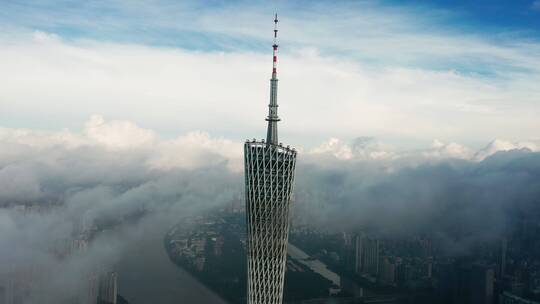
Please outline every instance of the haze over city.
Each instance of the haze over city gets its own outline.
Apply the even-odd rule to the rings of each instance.
[[[540,301],[540,85],[540,1],[297,1],[82,1],[44,1],[0,2],[0,218],[0,303],[97,303],[114,303],[104,298],[112,292],[115,303],[218,303],[245,303],[246,222],[244,142],[266,140],[275,12],[279,14],[279,142],[294,147],[297,155],[290,219],[289,253],[285,273],[284,303],[367,303],[384,300],[388,303],[525,303],[504,301]]]

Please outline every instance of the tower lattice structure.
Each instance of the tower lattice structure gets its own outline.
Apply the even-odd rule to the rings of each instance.
[[[248,279],[247,294],[248,304],[282,304],[289,228],[289,207],[293,190],[294,176],[297,152],[288,146],[284,147],[278,140],[277,123],[280,119],[277,114],[277,49],[277,14],[274,19],[273,67],[271,80],[269,112],[267,119],[268,124],[266,141],[246,141],[244,146],[245,174],[246,213],[247,221],[247,249]]]

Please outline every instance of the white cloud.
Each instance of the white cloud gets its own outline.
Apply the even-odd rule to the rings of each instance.
[[[315,155],[322,155],[327,154],[341,160],[349,160],[354,157],[352,149],[350,146],[336,138],[330,138],[327,142],[323,143],[319,146],[311,150],[310,152]]]
[[[142,164],[150,170],[192,169],[220,164],[225,164],[230,170],[238,172],[242,167],[242,143],[225,139],[211,137],[208,133],[197,131],[190,132],[185,135],[170,139],[159,137],[154,131],[142,128],[130,121],[106,120],[101,116],[93,115],[86,123],[82,134],[69,131],[49,132],[19,129],[0,128],[0,137],[0,165],[16,163],[18,159],[50,162],[51,150],[61,149],[66,151],[80,149],[103,149],[105,154],[111,156],[116,155],[120,158],[126,157],[132,161],[134,157],[142,161]],[[62,155],[51,155],[56,158]],[[44,153],[44,157],[40,157],[40,153]]]
[[[48,163],[53,165],[62,160],[63,153],[76,153],[81,149],[102,149],[105,158],[112,162],[123,159],[129,162],[136,161],[147,170],[167,171],[177,169],[193,169],[223,165],[233,172],[241,172],[243,167],[242,142],[220,137],[215,137],[206,132],[198,131],[191,131],[174,138],[165,138],[160,136],[153,130],[142,128],[133,122],[124,120],[107,120],[98,115],[93,115],[85,122],[83,131],[79,133],[66,130],[51,132],[23,129],[0,128],[0,166],[6,166],[0,173],[0,178],[10,176],[9,168],[23,159],[27,161]],[[477,151],[457,142],[446,143],[436,139],[429,148],[403,150],[369,137],[359,137],[351,141],[344,140],[336,137],[332,137],[313,148],[307,148],[301,145],[297,147],[300,155],[300,161],[311,162],[337,161],[342,162],[374,161],[387,162],[413,160],[412,164],[430,160],[441,160],[451,158],[475,161],[481,161],[497,152],[524,149],[533,152],[540,152],[540,140],[532,140],[515,142],[497,139]],[[22,175],[14,177],[19,179],[18,184],[23,184],[25,180],[31,185],[33,180],[24,174],[24,168],[17,168]],[[28,186],[28,193],[39,193],[39,186]]]
[[[0,110],[4,123],[23,127],[33,125],[56,129],[79,127],[79,121],[99,112],[107,117],[133,120],[153,129],[159,134],[177,134],[197,130],[241,140],[264,134],[268,86],[269,57],[253,53],[192,52],[183,50],[85,41],[62,41],[40,32],[41,39],[4,39],[0,51],[0,80],[4,85],[0,95]],[[540,74],[515,75],[507,79],[491,79],[476,75],[465,75],[450,71],[435,71],[398,67],[378,68],[345,58],[323,56],[310,48],[281,54],[279,66],[280,78],[279,98],[281,122],[280,129],[285,143],[313,146],[328,137],[353,138],[364,135],[374,136],[396,145],[413,140],[424,143],[436,137],[444,141],[485,142],[486,138],[504,137],[516,141],[533,136],[540,125],[536,103],[540,96],[538,84]],[[126,142],[114,141],[120,145],[137,145],[152,141],[155,134],[136,134],[136,130],[125,124],[124,129],[114,136],[122,137]],[[105,141],[98,128],[91,131],[96,141]]]
[[[412,160],[411,164],[416,164],[425,161],[451,159],[460,159],[472,161],[481,161],[498,152],[503,152],[515,150],[525,150],[531,152],[540,152],[540,140],[531,140],[527,141],[513,142],[501,139],[495,139],[487,145],[479,150],[475,150],[462,144],[453,142],[445,143],[439,140],[435,139],[429,148],[409,150],[397,150],[391,146],[382,144],[371,138],[363,138],[357,139],[351,143],[345,142],[337,138],[332,138],[307,152],[300,149],[302,158],[308,161],[331,160],[346,161],[380,161],[384,162],[393,161],[401,161],[405,164]]]
[[[32,28],[75,28],[94,35],[138,41],[179,45],[216,46],[237,51],[269,39],[271,32],[271,13],[277,9],[280,13],[280,39],[284,48],[295,49],[306,47],[316,48],[326,53],[338,53],[340,57],[359,58],[387,66],[416,66],[427,67],[440,64],[447,68],[453,64],[462,68],[506,74],[508,68],[540,69],[537,58],[539,49],[537,44],[522,45],[526,42],[514,33],[502,32],[499,38],[504,38],[504,42],[486,38],[481,31],[469,33],[440,25],[464,22],[462,15],[453,11],[432,8],[428,9],[412,6],[391,6],[376,2],[306,3],[300,7],[290,2],[272,3],[253,3],[244,1],[215,6],[197,2],[158,1],[139,2],[126,6],[122,1],[111,1],[71,6],[67,9],[49,1],[51,5],[35,6],[30,10],[19,10],[7,5],[7,11],[13,10],[12,18],[15,24]],[[91,14],[96,9],[104,14]],[[531,3],[534,9],[538,0]],[[202,39],[193,33],[204,35]],[[164,28],[168,34],[162,34]]]
[[[85,125],[85,135],[91,140],[110,148],[114,149],[131,148],[151,145],[156,141],[157,137],[155,133],[149,130],[142,129],[133,123],[128,121],[115,121],[107,122],[100,116],[94,115],[89,119]]]
[[[426,157],[431,158],[447,158],[470,159],[472,156],[472,151],[468,148],[460,144],[452,142],[453,143],[444,143],[439,140],[434,140],[431,149],[430,149],[421,153]]]
[[[156,154],[148,161],[151,168],[166,170],[177,168],[186,168],[190,169],[205,166],[211,166],[222,163],[226,163],[227,167],[232,170],[238,172],[242,170],[243,166],[241,154],[242,148],[241,143],[221,138],[213,138],[207,133],[198,131],[196,132],[191,132],[184,136],[181,136],[173,140],[164,141],[156,146]]]
[[[540,151],[540,140],[525,141],[517,142],[513,142],[505,140],[499,139],[495,139],[483,148],[476,152],[474,156],[475,160],[482,160],[498,152],[503,151],[520,150],[525,149],[532,152],[536,152]]]
[[[396,153],[391,146],[384,145],[372,138],[364,137],[354,139],[351,144],[337,138],[331,138],[327,141],[305,153],[308,158],[321,156],[326,157],[330,156],[342,161],[353,160],[390,160],[396,158]]]

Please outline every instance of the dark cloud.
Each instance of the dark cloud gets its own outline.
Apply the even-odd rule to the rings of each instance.
[[[463,253],[478,241],[491,241],[504,236],[515,228],[516,220],[533,214],[540,215],[540,154],[515,150],[508,152],[500,152],[480,162],[447,159],[408,166],[402,160],[389,163],[374,162],[352,163],[324,169],[314,165],[299,167],[297,181],[297,198],[295,214],[298,218],[314,225],[342,230],[355,230],[364,229],[391,236],[426,235],[442,240],[448,253]]]

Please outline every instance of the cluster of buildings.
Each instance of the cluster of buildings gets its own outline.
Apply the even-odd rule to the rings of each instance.
[[[185,219],[170,229],[165,238],[164,244],[171,260],[180,267],[189,271],[204,284],[230,303],[246,303],[247,275],[247,265],[246,261],[247,247],[247,237],[245,229],[245,213],[239,212],[237,208],[224,208],[218,212],[201,217]],[[339,276],[325,268],[323,264],[300,251],[293,246],[289,245],[289,255],[284,266],[288,279],[285,285],[283,298],[289,301],[302,301],[331,296],[340,292]]]
[[[367,233],[328,233],[302,227],[294,227],[291,241],[314,256],[326,262],[340,273],[352,279],[361,286],[369,286],[383,292],[399,294],[427,294],[432,303],[453,304],[540,304],[540,221],[522,221],[515,230],[504,238],[493,240],[480,240],[470,246],[461,255],[446,253],[441,240],[436,240],[426,237],[418,237],[390,239]]]
[[[36,284],[39,284],[43,277],[42,273],[39,268],[35,267],[32,265],[27,265],[23,267],[9,267],[2,273],[0,273],[0,303],[5,304],[12,304],[25,303],[32,294],[32,291],[36,288]]]
[[[404,287],[414,289],[418,289],[431,286],[433,281],[433,266],[432,245],[430,240],[422,238],[418,238],[409,240],[393,240],[383,239],[363,233],[352,234],[348,233],[342,233],[343,247],[341,254],[342,263],[348,270],[370,282],[382,285],[397,287]]]
[[[84,274],[84,278],[81,282],[80,290],[76,300],[75,298],[73,303],[80,304],[117,304],[118,300],[118,274],[115,272],[101,266],[99,269],[93,269]],[[87,253],[92,239],[99,229],[95,224],[89,222],[83,217],[81,221],[76,225],[78,233],[72,238],[63,240],[65,246],[62,246],[62,241],[58,242],[54,248],[56,257],[63,260],[78,255],[83,255]]]
[[[166,238],[168,252],[171,258],[176,261],[180,261],[184,265],[193,270],[201,272],[205,269],[208,252],[217,257],[221,256],[225,240],[221,232],[220,227],[226,224],[223,218],[215,217],[198,217],[187,223],[182,223],[174,227],[168,234]]]
[[[99,272],[92,272],[87,274],[87,280],[83,284],[78,299],[74,300],[74,304],[117,304],[119,299],[118,294],[118,276],[116,272],[112,271],[103,271]]]

